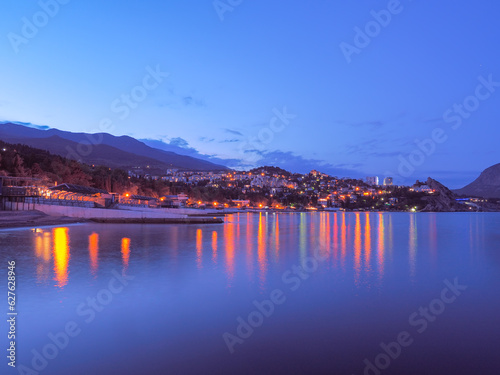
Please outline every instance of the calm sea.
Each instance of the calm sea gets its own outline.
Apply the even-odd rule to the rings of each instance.
[[[1,320],[2,350],[7,354],[7,262],[15,259],[17,277],[16,370],[7,366],[8,360],[4,354],[0,368],[2,374],[98,375],[103,374],[418,374],[500,374],[500,293],[500,213],[345,213],[245,214],[226,216],[226,223],[217,225],[114,225],[92,224],[0,231],[2,279],[0,286],[4,316]]]

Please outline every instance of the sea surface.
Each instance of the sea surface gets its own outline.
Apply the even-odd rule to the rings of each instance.
[[[243,213],[226,216],[224,224],[194,225],[140,225],[88,224],[0,231],[0,290],[3,315],[0,325],[3,356],[0,365],[0,374],[100,375],[105,374],[403,374],[499,374],[500,367],[500,213],[343,213]],[[16,261],[16,369],[7,366],[7,261]]]

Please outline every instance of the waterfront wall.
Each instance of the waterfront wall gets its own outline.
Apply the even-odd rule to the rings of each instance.
[[[217,210],[178,209],[170,208],[155,208],[127,206],[119,207],[122,209],[113,209],[95,208],[87,206],[86,202],[71,202],[71,204],[65,204],[69,201],[57,201],[44,200],[45,205],[39,201],[34,202],[28,199],[27,201],[17,202],[3,201],[2,209],[10,211],[17,211],[36,210],[51,216],[60,217],[64,217],[108,223],[186,223],[191,224],[218,223],[223,223],[223,219],[214,217]]]
[[[187,218],[187,215],[176,214],[163,212],[145,211],[122,210],[114,209],[85,208],[81,207],[60,206],[52,205],[36,204],[35,209],[51,216],[63,216],[86,219],[152,219],[175,218]]]
[[[34,204],[30,202],[26,202],[22,199],[16,199],[13,201],[6,198],[0,196],[0,210],[11,211],[21,211],[34,210]]]
[[[211,209],[207,209],[201,210],[203,209],[185,208],[152,208],[144,207],[132,206],[121,204],[117,206],[121,210],[133,211],[152,212],[161,212],[170,214],[183,215],[209,215],[220,214],[224,212],[220,210]]]

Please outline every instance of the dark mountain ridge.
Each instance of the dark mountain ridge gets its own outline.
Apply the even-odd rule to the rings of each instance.
[[[12,143],[26,144],[30,146],[43,149],[55,154],[84,162],[90,164],[101,164],[116,167],[141,167],[154,166],[160,169],[171,168],[190,170],[226,170],[227,167],[207,161],[169,151],[160,150],[149,146],[129,136],[116,136],[106,133],[75,133],[53,129],[44,130],[13,123],[2,123],[0,127],[0,139]]]

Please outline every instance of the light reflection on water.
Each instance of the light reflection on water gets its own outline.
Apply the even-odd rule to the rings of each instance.
[[[59,288],[62,288],[67,285],[68,281],[68,266],[70,255],[69,243],[68,228],[56,228],[52,230],[53,236],[53,243],[54,271],[55,275],[54,278]]]
[[[92,275],[95,277],[97,276],[98,267],[99,245],[99,235],[96,233],[92,233],[89,237],[89,248],[90,266]]]
[[[216,231],[213,231],[212,234],[212,261],[215,263],[217,263],[217,251],[218,245],[217,238],[218,236]]]
[[[251,281],[254,275],[254,266],[258,267],[257,277],[262,288],[266,287],[266,277],[269,271],[269,265],[279,263],[281,244],[290,242],[297,235],[299,264],[303,265],[315,246],[328,260],[328,264],[345,272],[349,271],[348,264],[351,263],[354,285],[379,286],[383,279],[387,260],[387,252],[392,253],[393,234],[392,216],[384,213],[319,213],[314,217],[307,213],[302,213],[295,215],[281,215],[262,213],[255,215],[248,213],[228,217],[225,224],[215,229],[202,227],[196,229],[194,239],[195,257],[196,267],[200,270],[207,266],[215,266],[218,262],[219,241],[222,237],[224,260],[224,271],[229,289],[237,272],[243,269]],[[62,289],[70,282],[71,276],[68,270],[68,265],[71,261],[71,226],[51,229],[37,229],[34,238],[34,255],[38,260],[36,269],[37,281],[41,283],[46,282],[51,276],[56,282],[56,286]],[[408,214],[407,251],[410,279],[414,279],[417,272],[418,234],[418,214]],[[100,234],[94,231],[87,238],[88,244],[89,272],[95,279],[98,275],[100,256]],[[438,239],[436,217],[433,213],[428,218],[427,245],[434,263],[437,259]],[[176,260],[179,250],[179,228],[170,228],[168,240],[169,254],[172,261]],[[121,258],[124,272],[129,266],[131,255],[131,239],[123,236],[120,240]],[[479,236],[479,221],[470,220],[468,235],[471,248],[475,245]],[[286,235],[279,232],[286,220]],[[52,259],[53,276],[48,265]],[[284,257],[289,255],[285,250]]]
[[[227,222],[224,226],[224,239],[226,259],[226,267],[228,279],[228,286],[231,286],[231,282],[234,276],[235,269],[234,271],[235,253],[234,255],[235,249],[234,222]]]
[[[122,255],[123,267],[124,271],[128,269],[130,257],[130,239],[125,237],[121,239],[121,251]]]
[[[447,330],[459,334],[465,329],[457,322],[468,321],[480,309],[482,324],[494,316],[493,290],[500,288],[499,276],[498,235],[500,215],[333,212],[291,214],[245,213],[226,217],[224,225],[109,225],[89,224],[9,233],[1,242],[18,258],[24,274],[33,279],[19,279],[23,289],[21,303],[26,325],[32,324],[24,339],[30,343],[60,329],[59,323],[79,319],[74,308],[107,286],[113,271],[136,277],[96,319],[96,323],[70,344],[80,352],[71,352],[91,368],[92,362],[87,360],[87,349],[110,358],[122,352],[125,359],[119,373],[146,373],[157,374],[151,367],[157,360],[176,373],[245,373],[246,367],[240,367],[240,361],[249,366],[268,352],[262,348],[273,348],[266,360],[277,365],[305,362],[324,367],[317,373],[362,373],[358,367],[366,356],[378,354],[380,340],[390,339],[404,328],[409,314],[439,295],[444,279],[458,277],[470,286],[454,307],[453,319],[439,318],[435,330],[425,334],[441,353],[448,347]],[[269,293],[277,287],[288,293],[287,300],[239,350],[240,356],[230,356],[221,338],[223,331],[235,331],[237,316],[247,317],[253,307],[253,301],[269,298]],[[299,290],[291,294],[282,277],[285,272],[299,266],[311,266],[310,260],[316,250],[325,258],[303,283]],[[478,343],[482,325],[462,337],[462,342]],[[65,375],[62,362],[56,362],[47,373]],[[135,366],[130,363],[135,356],[137,345],[147,348]],[[335,366],[349,356],[353,360],[340,371]],[[44,321],[57,312],[62,317],[52,325]],[[221,364],[232,363],[231,371],[218,371]],[[25,345],[20,354],[29,357],[31,348]],[[493,347],[493,341],[485,340],[483,331],[481,339]],[[246,373],[267,373],[263,370]],[[433,373],[423,369],[420,373]]]
[[[51,237],[49,232],[44,232],[38,229],[34,238],[35,240],[35,254],[38,260],[37,267],[37,282],[43,282],[47,281],[50,276],[50,263],[52,250],[51,245]]]
[[[202,243],[203,239],[202,240],[203,233],[201,229],[197,229],[196,234],[196,257],[198,269],[202,267],[202,253],[203,247]]]
[[[384,269],[385,247],[385,235],[384,220],[384,216],[381,212],[378,215],[378,230],[377,255],[378,277],[380,282],[383,277],[384,273]]]
[[[410,275],[412,279],[415,277],[417,264],[416,266],[417,244],[417,227],[416,214],[410,214],[409,237],[409,255]]]
[[[362,249],[361,236],[360,213],[355,213],[355,227],[354,250],[354,266],[355,274],[354,279],[356,285],[359,285],[360,280],[361,266],[361,253]]]
[[[364,259],[366,267],[366,272],[369,273],[371,272],[371,265],[370,261],[371,255],[371,238],[372,234],[370,222],[371,215],[369,213],[365,213],[365,226],[364,230],[365,238],[365,246],[364,244],[365,250],[365,259]]]
[[[268,238],[267,237],[267,233],[264,233],[264,223],[267,224],[267,220],[262,213],[259,213],[258,230],[257,238],[257,242],[258,250],[257,248],[259,271],[259,278],[262,286],[264,285],[267,266],[266,261],[267,256],[266,251],[266,246]],[[265,227],[267,230],[267,225]]]

